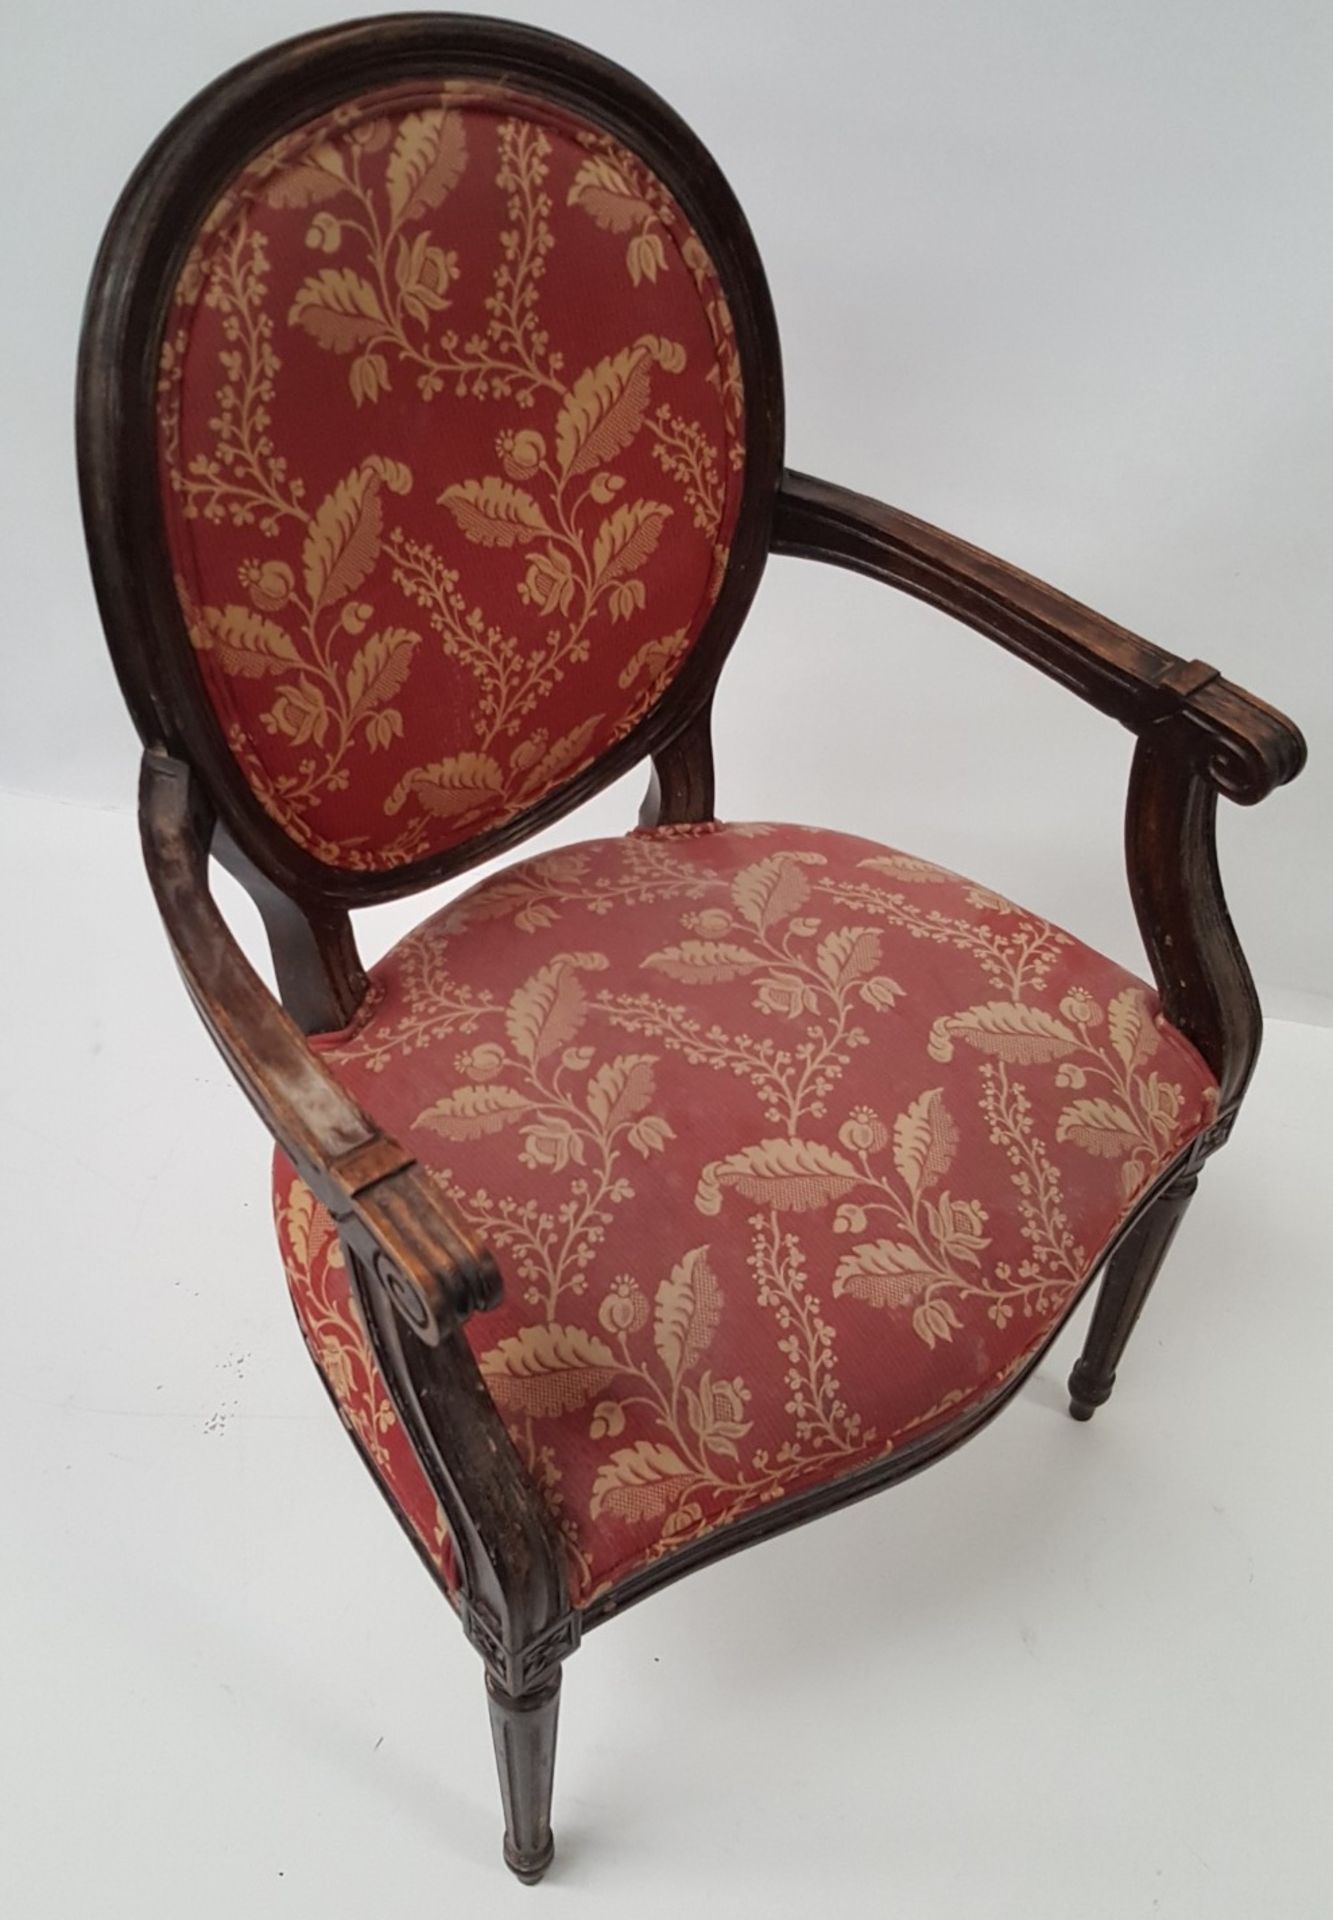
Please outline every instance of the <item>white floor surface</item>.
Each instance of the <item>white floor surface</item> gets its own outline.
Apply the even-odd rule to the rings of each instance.
[[[6,1012],[0,1150],[6,1185],[5,1357],[0,1379],[0,1913],[8,1920],[478,1920],[492,1916],[878,1916],[994,1920],[1323,1920],[1332,1913],[1329,1382],[1333,1318],[1325,1211],[1333,1153],[1333,1029],[1276,1022],[1236,1139],[1209,1170],[1107,1407],[1088,1428],[1066,1419],[1062,1381],[1078,1349],[1072,1328],[1015,1404],[975,1444],[899,1489],[700,1574],[595,1633],[567,1668],[556,1795],[557,1864],[538,1891],[506,1875],[480,1668],[332,1418],[287,1306],[267,1212],[267,1145],[180,991],[141,876],[130,816],[12,799],[0,803]]]

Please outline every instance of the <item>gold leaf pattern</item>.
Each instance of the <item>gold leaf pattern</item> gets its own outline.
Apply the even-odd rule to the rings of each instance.
[[[199,651],[214,651],[226,671],[248,677],[281,671],[299,660],[299,654],[287,633],[273,621],[238,605],[230,605],[222,609],[205,608],[192,630],[192,641]]]
[[[464,753],[412,771],[400,781],[385,803],[385,811],[391,814],[398,812],[410,795],[427,812],[436,818],[451,819],[477,814],[502,791],[503,775],[497,763],[487,755]]]
[[[608,963],[598,954],[561,955],[533,975],[513,995],[506,1014],[506,1032],[517,1054],[529,1063],[535,1063],[573,1038],[586,1018],[587,1000],[577,970],[581,966],[598,970]]]
[[[672,947],[646,956],[645,965],[672,978],[700,984],[721,983],[735,978],[765,964],[764,958],[733,942],[696,939],[683,941]]]
[[[204,223],[177,287],[161,351],[159,425],[169,544],[202,675],[233,753],[259,801],[301,848],[333,866],[371,871],[416,861],[522,812],[587,768],[640,722],[666,691],[707,619],[721,586],[741,495],[743,405],[734,329],[710,260],[670,195],[635,157],[564,110],[490,83],[433,89],[416,82],[385,88],[279,140],[227,187]]]
[[[617,1450],[599,1472],[593,1488],[590,1511],[595,1520],[604,1509],[625,1520],[636,1521],[660,1516],[671,1502],[673,1491],[672,1482],[689,1481],[689,1467],[671,1447],[660,1442],[640,1441],[634,1447]]]
[[[471,479],[449,486],[441,496],[441,503],[447,506],[467,538],[480,544],[504,548],[528,542],[539,534],[550,533],[538,503],[529,493],[507,481],[491,476],[480,480]]]
[[[933,1089],[919,1096],[895,1122],[893,1138],[894,1163],[900,1176],[912,1193],[923,1192],[938,1181],[950,1167],[959,1142],[958,1130],[944,1107],[941,1089]]]
[[[363,583],[379,555],[382,518],[379,476],[367,465],[344,479],[313,516],[302,551],[306,592],[317,610],[334,603]]]
[[[491,877],[417,930],[377,970],[377,1003],[352,1032],[315,1042],[348,1088],[426,1164],[502,1266],[505,1301],[465,1329],[499,1409],[560,1530],[579,1603],[700,1534],[872,1460],[1002,1390],[1061,1321],[1133,1201],[1212,1116],[1217,1089],[1188,1043],[1159,1021],[1151,993],[1119,968],[986,889],[864,842],[810,829],[758,825],[655,830],[544,855]],[[284,1236],[298,1300],[315,1216],[293,1200]],[[336,1394],[359,1392],[354,1360],[311,1342]],[[1012,998],[985,997],[1001,977]]]
[[[327,268],[309,278],[299,290],[288,315],[289,325],[302,327],[319,345],[344,355],[380,338],[386,325],[384,311],[372,285],[351,268]]]
[[[946,1062],[952,1058],[953,1042],[960,1039],[979,1050],[1021,1064],[1051,1061],[1077,1050],[1077,1038],[1059,1019],[1036,1007],[993,1002],[948,1017],[936,1023],[930,1046],[931,1058]]]
[[[857,1184],[857,1170],[843,1155],[817,1142],[775,1139],[746,1148],[704,1168],[694,1202],[701,1213],[716,1214],[721,1210],[723,1189],[734,1188],[745,1198],[772,1206],[777,1211],[804,1212],[825,1207]]]
[[[386,188],[390,209],[396,222],[403,222],[438,206],[461,176],[467,157],[466,123],[462,113],[436,108],[403,116],[386,166]]]
[[[482,1360],[482,1371],[497,1405],[534,1418],[549,1417],[583,1407],[611,1384],[617,1374],[616,1357],[603,1340],[576,1327],[551,1326],[530,1326],[489,1350]]]
[[[555,443],[559,468],[564,475],[581,474],[605,465],[631,444],[643,422],[651,392],[648,357],[642,345],[606,358],[577,378],[563,400],[555,427]]]
[[[532,1101],[506,1085],[462,1086],[437,1101],[417,1116],[416,1126],[429,1128],[449,1138],[468,1139],[495,1132],[531,1111]]]
[[[702,1246],[687,1252],[657,1289],[654,1336],[658,1354],[674,1379],[693,1367],[708,1346],[719,1319],[722,1302],[716,1278],[708,1262],[708,1247]]]

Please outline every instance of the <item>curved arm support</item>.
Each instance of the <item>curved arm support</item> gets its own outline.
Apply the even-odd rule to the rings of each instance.
[[[1127,796],[1125,839],[1127,871],[1136,917],[1167,1019],[1194,1044],[1219,1080],[1218,1122],[1204,1139],[1208,1152],[1224,1142],[1257,1060],[1262,1036],[1262,1016],[1254,984],[1226,905],[1215,847],[1217,790],[1195,769],[1178,736],[1181,720],[1147,729],[1136,745]]]
[[[143,757],[141,831],[150,880],[186,987],[231,1071],[297,1170],[336,1221],[353,1282],[396,1410],[439,1499],[453,1536],[461,1575],[460,1609],[470,1635],[504,1685],[519,1693],[577,1636],[559,1544],[546,1507],[525,1471],[460,1330],[469,1314],[498,1304],[502,1287],[495,1263],[412,1156],[382,1131],[337,1082],[251,967],[214,902],[206,878],[212,821],[186,764],[151,750]]]
[[[693,715],[689,724],[653,753],[650,783],[640,810],[639,823],[642,828],[710,822],[714,817],[715,793],[714,768],[711,738],[711,699]]]
[[[1136,915],[1167,1018],[1194,1043],[1219,1080],[1219,1118],[1202,1143],[1206,1152],[1224,1141],[1257,1059],[1263,1025],[1255,989],[1227,910],[1217,863],[1215,832],[1217,795],[1251,805],[1300,772],[1307,751],[1301,733],[1284,715],[1222,678],[1216,669],[1166,652],[996,558],[893,508],[801,474],[785,473],[776,515],[775,550],[831,562],[894,585],[960,619],[1063,684],[1138,735],[1127,801],[1126,859]]]
[[[959,619],[1035,666],[1137,733],[1177,713],[1184,720],[1175,744],[1218,791],[1243,804],[1255,803],[1301,771],[1307,750],[1299,730],[1276,710],[1222,678],[1216,669],[1162,650],[1012,566],[903,512],[837,486],[788,470],[777,502],[774,551],[824,560],[887,582]]]

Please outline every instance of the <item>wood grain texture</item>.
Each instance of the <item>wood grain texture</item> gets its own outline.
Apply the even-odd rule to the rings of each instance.
[[[1246,805],[1256,802],[1301,771],[1307,752],[1300,731],[1278,711],[1227,681],[1203,662],[1185,662],[994,556],[893,507],[791,470],[784,477],[775,518],[773,550],[827,561],[884,581],[965,622],[1136,732],[1179,714],[1183,722],[1178,747],[1219,791]]]

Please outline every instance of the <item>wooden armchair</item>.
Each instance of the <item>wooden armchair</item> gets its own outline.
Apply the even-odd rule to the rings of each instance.
[[[281,1250],[303,1334],[348,1432],[484,1660],[505,1811],[505,1860],[526,1881],[546,1871],[560,1670],[584,1631],[685,1572],[913,1473],[975,1433],[1018,1389],[1098,1272],[1105,1278],[1070,1392],[1077,1419],[1098,1407],[1204,1161],[1228,1136],[1260,1045],[1260,1010],[1222,898],[1213,842],[1217,793],[1249,805],[1299,772],[1305,748],[1293,725],[1201,663],[1178,660],[1009,567],[891,508],[784,469],[779,345],[762,270],[742,214],[708,153],[660,100],[619,69],[544,32],[471,18],[418,14],[294,39],[223,77],[182,112],[144,159],[115,212],[93,277],[80,359],[79,446],[87,534],[106,633],[145,748],[141,789],[144,856],[188,992],[278,1146],[274,1193]],[[770,550],[857,568],[953,613],[1131,729],[1138,738],[1127,812],[1128,873],[1157,991],[1039,918],[929,863],[832,831],[714,820],[709,706]],[[367,974],[357,959],[349,910],[425,888],[517,844],[647,757],[654,774],[638,831],[512,864],[427,920]],[[208,891],[211,854],[251,889],[270,935],[282,1005],[247,964]]]

